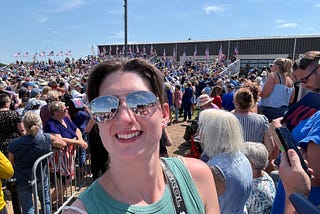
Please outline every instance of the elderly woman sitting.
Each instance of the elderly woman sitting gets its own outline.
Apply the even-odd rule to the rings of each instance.
[[[268,174],[268,173],[264,171],[268,164],[268,152],[266,148],[263,144],[254,142],[246,142],[244,152],[246,156],[249,160],[251,164],[253,175],[253,182],[252,189],[250,193],[249,197],[246,203],[246,208],[247,206],[248,213],[262,213],[267,214],[271,212],[271,211],[275,196],[275,192],[276,192],[274,183],[272,179]]]

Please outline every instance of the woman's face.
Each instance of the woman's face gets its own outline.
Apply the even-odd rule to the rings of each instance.
[[[142,118],[136,115],[128,108],[125,100],[121,98],[121,104],[115,116],[111,120],[104,123],[99,123],[99,132],[104,146],[108,151],[113,159],[124,159],[126,160],[140,158],[144,158],[159,154],[159,141],[161,137],[163,124],[168,118],[168,105],[164,104],[162,110],[160,104],[159,104],[154,114],[150,117],[146,118]],[[118,71],[109,75],[102,81],[99,92],[99,96],[108,95],[113,95],[119,97],[125,97],[129,93],[137,91],[150,91],[150,88],[147,82],[135,73],[131,72],[125,72]]]
[[[54,112],[54,116],[58,119],[61,119],[65,117],[67,113],[67,109],[65,105],[62,105],[59,110],[58,110]]]
[[[273,64],[271,68],[271,72],[276,72],[278,70],[278,66],[275,64]]]

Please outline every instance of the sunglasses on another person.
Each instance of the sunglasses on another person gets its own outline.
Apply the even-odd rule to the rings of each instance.
[[[306,83],[308,80],[313,74],[314,73],[316,72],[319,67],[320,66],[318,66],[314,68],[306,77],[299,79],[301,80],[296,80],[301,83]]]
[[[125,101],[128,108],[130,108],[133,113],[138,116],[142,118],[147,118],[152,116],[155,112],[157,108],[158,99],[152,92],[146,91],[136,91],[126,95],[125,97],[119,97],[111,95],[101,96],[94,99],[90,102],[90,112],[93,119],[98,123],[102,123],[110,121],[116,114],[121,106],[121,101]]]

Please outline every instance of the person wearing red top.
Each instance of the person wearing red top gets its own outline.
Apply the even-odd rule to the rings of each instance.
[[[213,103],[219,107],[221,110],[222,104],[222,100],[220,95],[222,91],[222,87],[218,86],[214,86],[211,93],[210,97],[214,98],[212,102]]]

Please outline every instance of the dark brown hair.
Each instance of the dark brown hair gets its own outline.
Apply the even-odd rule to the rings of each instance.
[[[118,71],[125,72],[131,72],[135,73],[145,80],[148,84],[152,92],[158,97],[161,104],[165,103],[163,85],[163,80],[160,71],[153,65],[145,60],[141,59],[130,59],[132,60],[114,61],[108,61],[100,64],[95,67],[89,74],[87,85],[87,96],[89,103],[95,98],[99,96],[99,91],[101,84],[107,76],[113,73]]]
[[[254,105],[254,101],[253,96],[249,89],[247,88],[241,88],[237,90],[234,95],[234,101],[235,105],[239,107],[239,109],[244,110],[249,109]]]
[[[300,57],[294,61],[293,66],[293,71],[297,71],[295,70],[300,69],[305,70],[311,63],[315,62],[315,61],[320,59],[320,51],[309,51],[307,52],[298,56]]]
[[[246,80],[242,85],[241,87],[245,87],[249,89],[253,96],[254,102],[257,103],[259,98],[259,94],[261,90],[260,89],[259,85],[255,82],[249,81],[251,80]]]
[[[9,101],[10,103],[10,95],[6,94],[0,94],[0,108],[4,108]]]
[[[214,86],[212,89],[212,91],[210,97],[214,97],[219,95],[219,97],[222,91],[222,87],[218,86]]]

